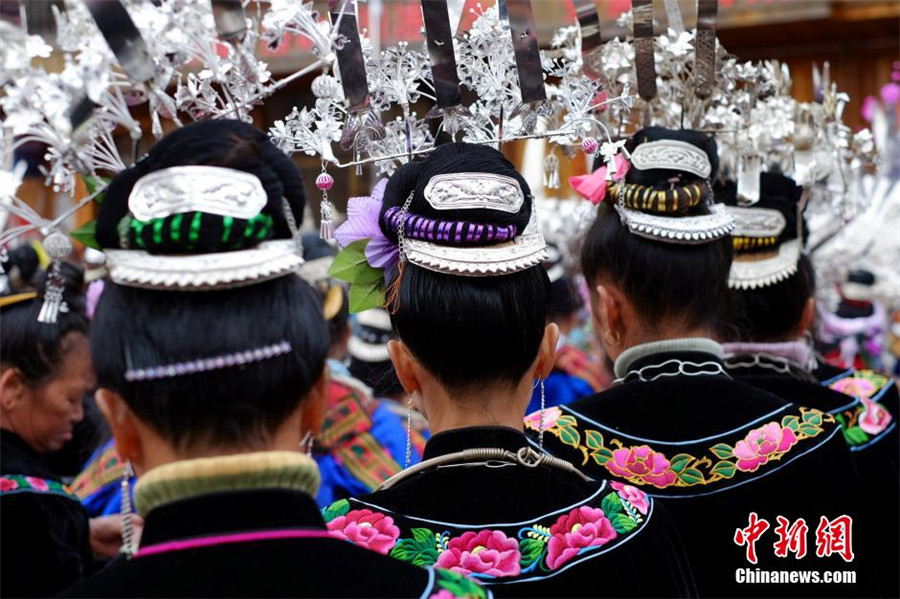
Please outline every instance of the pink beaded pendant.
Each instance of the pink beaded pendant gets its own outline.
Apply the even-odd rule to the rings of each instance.
[[[333,187],[334,181],[333,177],[327,173],[321,173],[317,178],[315,183],[317,188],[322,191],[328,191]]]
[[[587,154],[595,154],[599,147],[598,143],[595,139],[591,138],[587,138],[582,141],[581,147],[583,151]]]

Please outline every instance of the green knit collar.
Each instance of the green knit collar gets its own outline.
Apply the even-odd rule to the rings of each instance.
[[[320,483],[320,475],[315,461],[307,455],[290,451],[271,451],[184,460],[160,466],[149,471],[139,478],[134,491],[135,508],[141,516],[145,516],[158,506],[178,500],[215,492],[250,489],[275,488],[293,489],[315,496]]]

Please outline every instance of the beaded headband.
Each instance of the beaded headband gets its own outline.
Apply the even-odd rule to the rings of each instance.
[[[181,362],[144,368],[128,368],[124,375],[126,382],[138,382],[170,378],[240,366],[267,360],[290,353],[292,348],[288,341],[282,341],[278,343],[257,348],[233,353]]]

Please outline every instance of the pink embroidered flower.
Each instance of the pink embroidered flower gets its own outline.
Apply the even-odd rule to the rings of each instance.
[[[19,486],[18,482],[12,479],[3,477],[4,478],[0,478],[0,492],[6,492],[14,490],[18,488]]]
[[[344,516],[340,516],[328,522],[327,526],[329,531],[336,537],[350,541],[358,545],[385,555],[394,547],[400,534],[399,528],[395,526],[392,517],[366,509],[351,511]]]
[[[561,408],[555,406],[544,409],[543,430],[546,431],[553,428],[562,414]],[[530,429],[537,431],[540,431],[541,427],[541,415],[540,411],[537,411],[525,417],[525,426]]]
[[[876,386],[870,381],[864,378],[848,377],[837,381],[831,385],[832,389],[853,397],[862,398],[870,398],[877,390]]]
[[[649,509],[649,502],[646,494],[635,487],[618,482],[611,482],[612,488],[616,490],[619,497],[626,500],[634,506],[641,514],[646,515]]]
[[[758,429],[751,430],[745,438],[736,444],[733,453],[739,459],[736,465],[739,470],[752,472],[757,470],[761,464],[765,464],[772,455],[784,452],[797,443],[797,439],[793,431],[789,428],[783,428],[777,423],[771,422]]]
[[[466,575],[471,574],[484,574],[498,577],[515,576],[521,573],[520,561],[521,557],[516,539],[508,537],[500,531],[483,530],[476,533],[471,531],[450,540],[446,549],[439,555],[436,566]]]
[[[618,449],[613,452],[613,457],[604,465],[612,474],[626,478],[637,478],[646,483],[651,484],[659,488],[664,488],[674,483],[677,475],[669,469],[670,463],[663,454],[653,451],[647,445],[635,447]]]
[[[606,517],[602,510],[585,506],[581,506],[558,518],[556,522],[550,528],[551,538],[548,545],[547,565],[553,570],[557,569],[573,558],[584,548],[603,545],[618,536],[610,521]]]
[[[31,487],[40,492],[44,492],[49,490],[49,486],[45,480],[39,478],[29,477],[25,477],[25,479]]]
[[[859,426],[865,432],[872,435],[876,435],[882,432],[888,427],[892,420],[892,416],[882,405],[867,398],[861,398],[865,408],[859,419]]]

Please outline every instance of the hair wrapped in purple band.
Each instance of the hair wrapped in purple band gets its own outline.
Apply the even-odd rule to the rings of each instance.
[[[518,232],[515,225],[498,226],[467,221],[452,221],[438,220],[406,213],[404,233],[406,237],[425,241],[438,243],[442,242],[462,246],[475,246],[491,243],[500,243],[513,240]],[[396,206],[387,210],[383,217],[386,224],[394,231],[400,230],[401,208]]]

